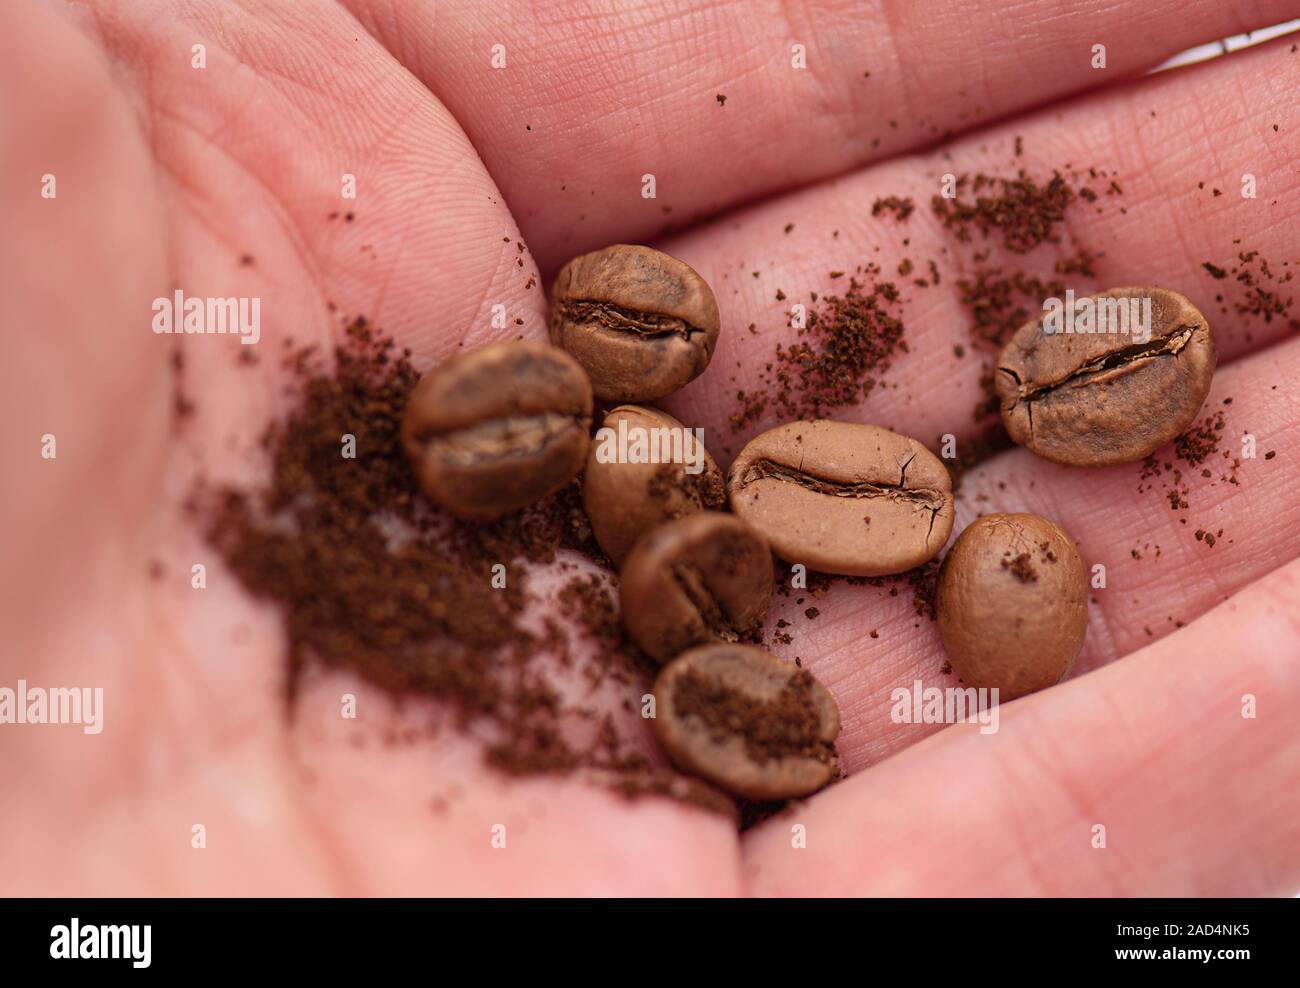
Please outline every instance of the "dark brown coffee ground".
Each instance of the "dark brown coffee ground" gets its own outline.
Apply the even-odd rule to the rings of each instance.
[[[682,494],[696,507],[703,510],[722,510],[726,502],[725,486],[720,473],[707,471],[696,474],[686,474],[677,464],[662,464],[656,471],[647,485],[647,494],[651,499],[665,500],[675,492]]]
[[[954,199],[936,193],[931,200],[932,212],[959,242],[971,242],[974,231],[986,238],[997,235],[1006,249],[1014,253],[1027,253],[1042,243],[1059,241],[1057,226],[1063,221],[1066,207],[1079,196],[1060,171],[1054,171],[1048,179],[1041,183],[1021,169],[1014,178],[964,173],[956,178]]]
[[[691,671],[680,676],[673,697],[673,707],[679,716],[697,718],[707,725],[713,740],[720,743],[735,735],[743,736],[746,750],[751,758],[760,763],[784,757],[809,757],[833,764],[836,758],[834,747],[818,739],[821,721],[812,698],[813,677],[805,670],[793,669],[789,679],[774,700],[762,701],[729,688],[716,679]]]
[[[1300,262],[1285,261],[1275,267],[1256,250],[1239,251],[1234,260],[1225,268],[1208,261],[1203,264],[1205,271],[1217,281],[1230,280],[1234,284],[1214,296],[1223,314],[1232,313],[1269,324],[1276,320],[1284,322],[1292,329],[1300,330],[1300,320],[1293,312],[1295,300],[1290,291],[1282,287],[1290,284],[1295,279],[1295,268]]]
[[[312,665],[351,671],[397,697],[424,697],[440,701],[455,725],[486,737],[484,759],[503,772],[526,775],[583,771],[628,795],[657,792],[718,809],[718,793],[652,764],[622,738],[609,711],[564,699],[555,679],[557,668],[576,663],[562,628],[549,618],[541,631],[524,628],[529,564],[553,562],[561,549],[572,549],[601,563],[575,484],[529,509],[490,524],[457,523],[435,512],[419,497],[398,437],[406,397],[418,377],[408,357],[359,319],[347,327],[346,341],[335,350],[332,370],[313,350],[290,350],[286,357],[297,399],[286,419],[269,427],[262,442],[271,462],[270,482],[258,490],[202,490],[194,505],[207,513],[207,536],[251,595],[277,604],[289,635],[285,691],[291,713],[304,674]],[[559,592],[560,607],[595,647],[584,649],[580,672],[589,682],[631,684],[621,692],[638,697],[649,690],[652,673],[623,634],[607,579],[585,571],[571,577]],[[343,436],[355,435],[355,459],[340,455]]]
[[[905,222],[915,210],[914,200],[910,197],[900,197],[896,195],[885,197],[877,198],[873,204],[872,211],[872,217],[878,217],[887,213],[893,214],[899,222]]]
[[[1189,495],[1194,477],[1240,487],[1239,471],[1242,460],[1225,446],[1226,416],[1222,408],[1208,414],[1174,440],[1172,457],[1162,456],[1159,452],[1151,454],[1142,463],[1137,491],[1143,493],[1158,491],[1173,512],[1182,512],[1190,509]],[[1224,464],[1217,477],[1209,465],[1212,459],[1223,460]],[[1223,534],[1223,529],[1209,536],[1207,544],[1212,547]],[[1197,541],[1205,541],[1206,530],[1198,530]],[[1184,516],[1179,518],[1180,524],[1187,525],[1189,520]],[[1229,406],[1233,399],[1225,398],[1222,403]]]
[[[773,359],[760,370],[757,387],[737,392],[738,409],[730,418],[734,433],[759,420],[767,411],[774,411],[784,420],[821,418],[830,410],[856,404],[871,393],[897,353],[907,352],[904,325],[896,311],[901,297],[895,283],[874,281],[870,286],[852,276],[843,295],[811,295],[804,326],[795,330],[796,341],[787,346],[778,342]],[[859,267],[856,274],[871,278],[880,274],[880,267],[873,263]],[[831,272],[832,280],[844,272]]]

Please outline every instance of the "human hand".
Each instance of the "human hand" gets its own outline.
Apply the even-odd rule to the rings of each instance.
[[[1293,892],[1300,883],[1300,752],[1288,713],[1300,699],[1300,466],[1300,343],[1286,323],[1220,315],[1202,265],[1250,249],[1283,259],[1300,189],[1289,152],[1300,117],[1288,100],[1300,68],[1288,40],[1182,71],[1084,92],[1243,26],[1223,4],[1122,3],[1079,23],[1054,3],[1036,3],[1007,25],[1000,4],[736,7],[372,2],[235,5],[144,1],[0,9],[4,318],[12,345],[5,366],[4,596],[10,613],[0,684],[103,685],[105,731],[5,726],[0,758],[11,794],[0,814],[7,894],[1255,894]],[[171,339],[147,332],[150,301],[182,286],[188,295],[264,296],[262,348],[336,340],[330,303],[384,327],[425,366],[503,335],[486,316],[503,303],[531,338],[545,339],[545,283],[567,257],[607,243],[654,240],[713,284],[724,319],[711,369],[665,406],[704,435],[722,464],[768,419],[732,437],[733,392],[756,382],[787,322],[773,292],[829,291],[827,272],[875,260],[890,273],[904,256],[940,260],[942,286],[903,297],[908,346],[871,397],[836,417],[885,424],[929,443],[946,432],[972,442],[980,365],[949,356],[970,340],[949,238],[924,208],[944,171],[1005,170],[1017,136],[1030,172],[1097,163],[1122,177],[1124,214],[1072,216],[1070,235],[1105,249],[1089,288],[1143,282],[1186,292],[1213,321],[1221,365],[1205,411],[1225,411],[1227,435],[1252,432],[1277,458],[1242,463],[1239,486],[1190,475],[1191,526],[1139,486],[1139,465],[1078,473],[1008,450],[965,475],[957,529],[986,510],[1032,510],[1058,521],[1109,574],[1090,609],[1089,639],[1070,682],[1006,706],[998,731],[893,723],[890,690],[942,679],[939,635],[904,596],[835,583],[811,623],[793,597],[776,597],[771,617],[795,624],[791,648],[835,695],[845,720],[839,747],[848,779],[739,837],[725,820],[663,800],[626,801],[576,780],[504,780],[483,766],[473,739],[451,735],[395,749],[354,748],[338,726],[337,695],[348,689],[387,726],[410,717],[346,676],[325,677],[304,694],[292,725],[283,716],[280,624],[230,579],[182,507],[195,475],[230,484],[257,478],[256,443],[267,421],[285,410],[284,372],[275,358],[242,368],[234,340],[182,338],[184,392],[196,411],[176,427]],[[874,199],[909,194],[922,206],[906,226],[870,214]],[[1264,2],[1259,24],[1296,17],[1296,3]],[[941,152],[908,153],[995,119]],[[208,589],[190,589],[189,564],[208,561]],[[342,174],[357,175],[356,204],[337,202]],[[1111,68],[1089,67],[1093,41],[1109,44]],[[1196,525],[1227,533],[1212,550],[1191,535]],[[1258,177],[1259,199],[1236,196],[1242,172]],[[505,853],[488,843],[496,821],[513,834]],[[790,68],[793,43],[806,44],[809,68]],[[57,436],[57,459],[38,457],[42,435]],[[434,793],[456,793],[446,813],[429,812]],[[642,174],[656,175],[658,199],[640,197]],[[791,848],[791,823],[807,828],[807,848]],[[57,198],[39,196],[43,174],[57,176]],[[505,44],[507,68],[491,69],[492,45]],[[206,69],[192,68],[192,44],[206,44]],[[1243,694],[1257,697],[1258,717],[1242,717]],[[690,225],[659,241],[666,220]]]

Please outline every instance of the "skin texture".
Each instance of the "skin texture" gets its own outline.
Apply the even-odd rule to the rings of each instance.
[[[1216,357],[1213,335],[1206,317],[1182,295],[1162,288],[1116,288],[1097,294],[1096,299],[1149,300],[1151,320],[1147,341],[1120,334],[1044,333],[1040,319],[1022,325],[999,356],[995,382],[1004,423],[1012,439],[1051,461],[1078,466],[1105,466],[1141,460],[1185,431],[1194,421],[1210,388]]]
[[[8,349],[0,367],[5,483],[0,486],[0,598],[7,604],[0,681],[104,686],[105,730],[3,728],[0,762],[12,798],[0,804],[0,892],[7,894],[1283,894],[1300,889],[1300,757],[1292,713],[1300,703],[1300,397],[1300,340],[1284,325],[1219,314],[1201,262],[1226,263],[1244,246],[1292,259],[1300,189],[1290,142],[1300,130],[1300,61],[1286,40],[1150,79],[1128,78],[1181,48],[1300,15],[1296,3],[1115,2],[1083,22],[1063,3],[1022,4],[1010,45],[1002,4],[622,4],[615,13],[583,3],[367,2],[278,5],[110,0],[90,6],[0,3],[0,309]],[[982,511],[1034,511],[1058,521],[1109,574],[1070,680],[1003,708],[999,733],[893,722],[888,691],[918,679],[943,684],[940,637],[902,593],[836,584],[818,601],[819,619],[779,594],[768,621],[788,620],[796,653],[835,697],[845,721],[837,745],[849,774],[801,809],[809,847],[792,853],[787,822],[776,818],[739,838],[726,822],[667,801],[626,802],[573,780],[502,780],[453,732],[388,750],[383,732],[427,723],[427,712],[393,709],[358,681],[334,675],[309,682],[292,726],[282,716],[282,636],[274,615],[250,602],[203,544],[181,505],[199,473],[218,483],[258,477],[257,436],[283,405],[282,340],[330,345],[341,337],[328,305],[367,316],[413,350],[420,367],[505,337],[547,338],[540,288],[570,256],[605,243],[653,238],[669,216],[694,228],[657,244],[697,269],[715,288],[724,322],[711,368],[666,405],[678,419],[701,428],[720,465],[773,418],[729,436],[733,398],[790,335],[776,288],[798,298],[867,258],[938,257],[950,242],[919,208],[907,227],[870,215],[878,195],[912,195],[924,205],[944,171],[1005,170],[1019,135],[1027,171],[1050,170],[1090,149],[1121,175],[1126,215],[1075,215],[1071,232],[1106,246],[1090,291],[1135,280],[1178,288],[1214,320],[1220,363],[1207,404],[1277,457],[1242,462],[1239,488],[1191,475],[1189,525],[1139,486],[1137,466],[1078,473],[1012,449],[965,475],[957,528]],[[904,299],[909,348],[867,400],[839,417],[881,423],[918,437],[973,438],[980,365],[948,356],[970,339],[953,269],[938,290]],[[149,302],[183,284],[187,293],[266,296],[261,362],[243,368],[234,339],[185,339],[184,385],[197,410],[182,430],[172,425],[172,339],[148,332]],[[787,72],[788,54],[745,39],[806,37],[810,69]],[[1230,179],[1247,171],[1268,191],[1243,204]],[[1226,531],[1213,550],[1187,533],[1198,524]],[[341,693],[357,695],[360,724],[339,720]],[[1094,71],[1083,52],[1105,40],[1110,68]],[[340,205],[342,174],[358,176],[359,200]],[[918,150],[951,128],[946,160]],[[660,199],[642,200],[638,177],[657,174]],[[489,847],[494,823],[510,827],[509,851]],[[488,51],[506,43],[510,69],[490,70]],[[493,330],[495,302],[525,323]],[[57,461],[36,455],[44,433],[58,435]],[[1108,823],[1108,850],[1091,848],[1094,822]],[[208,44],[204,76],[187,59],[198,41]],[[58,175],[58,199],[37,195],[43,174]],[[194,564],[207,564],[207,590],[190,587]],[[714,210],[765,200],[721,219]]]

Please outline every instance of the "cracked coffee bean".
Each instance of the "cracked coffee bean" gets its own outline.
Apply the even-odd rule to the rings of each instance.
[[[583,477],[583,503],[596,540],[613,562],[620,566],[640,536],[666,522],[708,509],[721,509],[726,501],[720,469],[694,434],[674,418],[656,409],[626,404],[610,410],[590,448]],[[665,460],[670,449],[675,462],[643,462],[653,448],[659,451],[658,459]],[[621,456],[619,436],[626,437],[626,457]]]
[[[729,471],[727,486],[733,512],[756,529],[781,558],[826,573],[855,576],[881,576],[907,571],[933,558],[948,540],[954,519],[950,476],[940,460],[914,439],[875,426],[822,420],[781,425],[757,436],[744,447]]]
[[[1193,422],[1209,390],[1216,363],[1215,343],[1207,320],[1189,300],[1177,292],[1156,288],[1118,288],[1075,303],[1077,312],[1083,307],[1100,314],[1093,324],[1111,332],[1044,332],[1042,319],[1022,326],[1001,353],[995,381],[1003,420],[1013,440],[1048,460],[1074,466],[1105,466],[1141,460],[1186,430]],[[1142,336],[1115,331],[1122,325],[1117,304],[1142,306],[1144,298],[1150,300],[1150,322]]]
[[[588,372],[597,398],[607,402],[639,402],[653,400],[673,393],[703,372],[711,359],[721,325],[713,291],[699,274],[682,262],[645,246],[616,245],[572,259],[558,274],[551,293],[550,340],[574,356]]]
[[[718,644],[688,650],[662,669],[655,681],[656,715],[652,723],[658,741],[678,768],[742,797],[761,800],[786,799],[810,794],[830,782],[838,772],[834,742],[841,726],[838,709],[832,696],[811,674],[753,646]]]
[[[626,560],[620,578],[620,609],[625,627],[636,644],[653,659],[663,662],[692,646],[721,641],[756,640],[761,633],[773,590],[773,566],[769,547],[755,531],[735,517],[719,512],[700,512],[669,522],[649,532],[637,543]]]
[[[431,500],[460,518],[490,520],[522,508],[563,487],[579,473],[586,459],[593,404],[591,386],[581,366],[565,352],[539,342],[508,342],[457,356],[427,373],[413,389],[403,416],[402,441],[421,489]]]
[[[1083,644],[1087,622],[1087,579],[1084,565],[1072,540],[1058,525],[1038,515],[993,513],[979,518],[961,533],[942,565],[937,594],[937,622],[950,665],[967,687],[998,688],[1003,702],[1056,684],[1068,673]]]

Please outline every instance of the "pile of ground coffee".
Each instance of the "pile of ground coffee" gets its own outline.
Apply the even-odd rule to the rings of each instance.
[[[529,601],[528,564],[553,562],[562,548],[604,563],[582,511],[577,482],[527,510],[490,524],[458,523],[432,511],[419,495],[398,435],[405,402],[419,376],[404,353],[358,318],[329,362],[312,349],[289,350],[286,360],[299,400],[285,419],[270,426],[262,441],[271,461],[270,481],[259,490],[203,490],[193,502],[207,520],[207,536],[248,592],[281,608],[288,636],[286,695],[290,709],[310,664],[351,671],[395,696],[423,696],[442,702],[458,726],[486,736],[485,760],[506,773],[529,775],[587,770],[621,794],[656,793],[733,814],[733,804],[702,783],[678,777],[631,750],[607,710],[565,699],[555,681],[555,668],[578,663],[559,624],[548,618],[538,632],[521,621]],[[582,568],[558,592],[560,609],[596,647],[582,650],[580,673],[593,685],[609,679],[630,685],[629,697],[648,691],[653,673],[623,633],[607,578]],[[356,458],[340,455],[342,436],[355,435]],[[497,564],[505,567],[505,587],[489,589]]]

